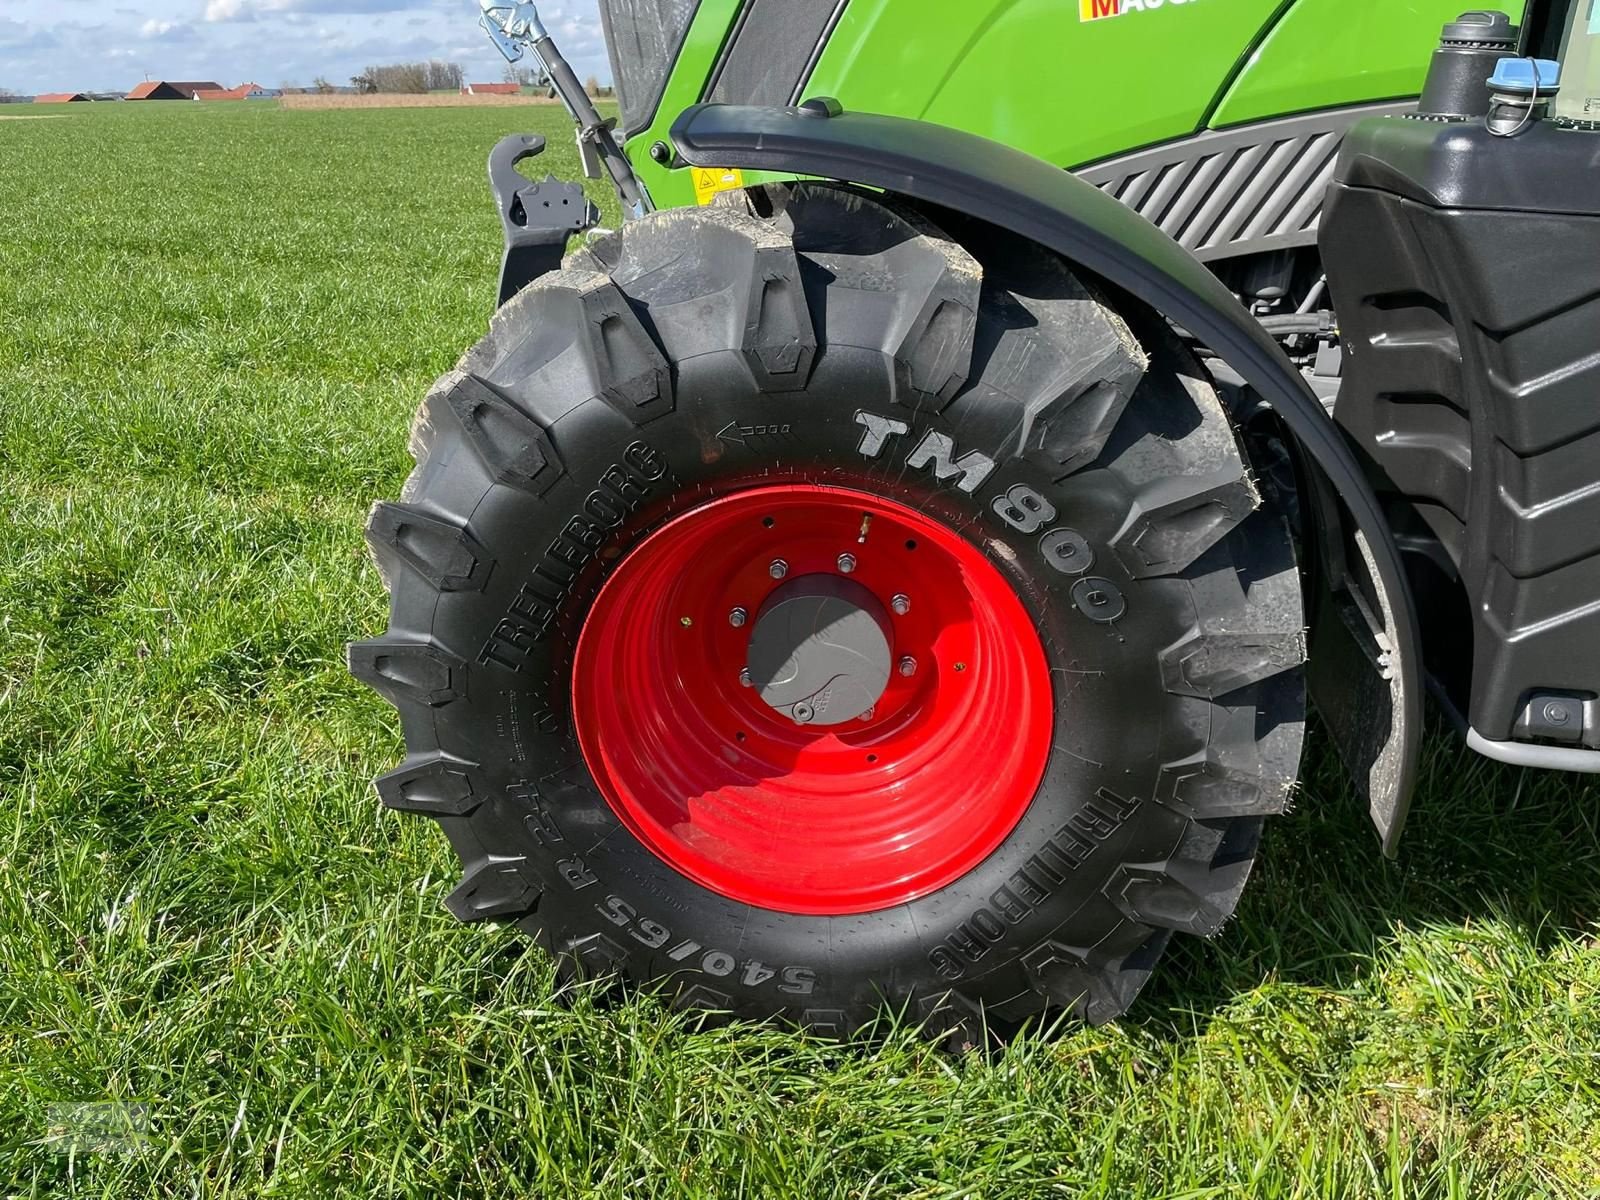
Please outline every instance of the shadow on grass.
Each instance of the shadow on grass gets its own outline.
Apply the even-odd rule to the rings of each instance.
[[[1125,1022],[1176,1037],[1191,1037],[1197,1022],[1270,979],[1306,987],[1343,989],[1357,986],[1400,933],[1492,921],[1509,925],[1543,955],[1600,920],[1600,786],[1588,776],[1508,767],[1473,754],[1437,716],[1431,716],[1422,769],[1396,862],[1383,858],[1364,803],[1344,773],[1324,729],[1312,728],[1303,769],[1303,781],[1289,815],[1269,821],[1252,879],[1233,922],[1212,942],[1175,938],[1166,960]]]

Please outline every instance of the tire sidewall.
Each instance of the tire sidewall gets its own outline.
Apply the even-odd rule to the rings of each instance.
[[[893,360],[879,351],[830,345],[803,390],[761,392],[736,352],[709,354],[677,365],[676,408],[640,426],[600,397],[574,407],[549,429],[564,472],[543,496],[499,484],[487,487],[469,525],[494,562],[482,591],[442,594],[428,634],[468,665],[465,696],[433,714],[439,743],[471,763],[484,806],[471,818],[443,822],[463,856],[520,852],[543,885],[536,926],[551,946],[594,972],[617,967],[636,979],[672,978],[689,1003],[756,1013],[788,1012],[821,1028],[857,1023],[862,1007],[962,990],[1000,998],[1029,990],[1031,975],[1061,947],[1087,955],[1125,921],[1107,890],[1122,864],[1164,860],[1183,826],[1158,800],[1160,763],[1170,760],[1188,709],[1164,684],[1160,654],[1194,627],[1194,599],[1182,578],[1137,578],[1112,549],[1130,518],[1128,488],[1104,467],[1056,480],[1047,464],[1016,453],[1015,407],[977,387],[942,411],[897,383]],[[623,827],[591,778],[572,724],[571,677],[576,640],[599,589],[633,545],[673,516],[740,489],[788,481],[856,488],[906,504],[947,525],[985,553],[1031,615],[1052,672],[1053,742],[1043,781],[1016,828],[982,864],[945,888],[893,908],[841,916],[796,915],[745,905],[704,888],[656,857]],[[1068,573],[1051,560],[1046,534],[1069,527],[1089,543],[1093,566]],[[907,462],[947,438],[947,459],[975,453],[994,465],[969,475]],[[1115,621],[1088,614],[1079,584],[1089,578],[1112,584]],[[1106,946],[1107,957],[1128,953],[1133,945]]]

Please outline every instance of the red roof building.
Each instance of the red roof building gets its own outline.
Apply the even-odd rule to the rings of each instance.
[[[505,83],[476,83],[463,85],[461,95],[519,95],[522,87],[516,83],[507,82]]]
[[[34,103],[43,104],[50,104],[72,102],[86,102],[89,98],[81,92],[74,92],[70,93],[50,93],[34,96]]]
[[[278,97],[283,94],[281,89],[269,89],[253,82],[242,84],[230,89],[200,89],[195,94],[195,99],[203,101],[261,99]]]
[[[196,93],[205,91],[220,92],[224,90],[215,82],[192,82],[146,81],[135,88],[127,96],[127,100],[190,100],[195,98]]]

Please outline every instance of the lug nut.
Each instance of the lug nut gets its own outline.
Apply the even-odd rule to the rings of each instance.
[[[729,624],[735,628],[744,626],[748,618],[747,610],[741,606],[736,606],[729,612]]]
[[[916,659],[910,655],[902,657],[899,661],[898,666],[899,673],[903,676],[909,677],[915,674],[917,667]]]
[[[895,594],[891,600],[891,607],[894,613],[898,615],[904,615],[909,612],[911,605],[909,597],[904,594]]]
[[[739,673],[739,683],[744,687],[748,687],[752,686],[752,679],[750,671],[748,667],[742,667]]]
[[[856,567],[856,559],[851,553],[844,553],[839,555],[837,562],[838,569],[841,573],[848,574],[853,572]]]
[[[802,724],[810,722],[814,715],[814,710],[807,703],[801,702],[794,705],[791,711],[794,722]]]
[[[788,573],[788,565],[785,560],[778,558],[771,561],[769,568],[769,573],[772,578],[777,579],[782,579]]]

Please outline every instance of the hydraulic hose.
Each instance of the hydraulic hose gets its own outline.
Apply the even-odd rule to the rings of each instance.
[[[1312,313],[1274,315],[1258,318],[1263,329],[1275,338],[1297,334],[1331,334],[1335,331],[1332,312],[1327,309]]]

